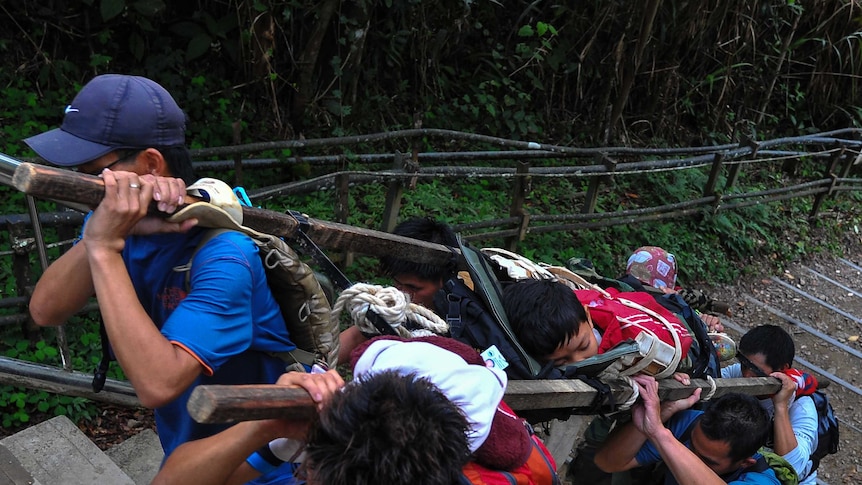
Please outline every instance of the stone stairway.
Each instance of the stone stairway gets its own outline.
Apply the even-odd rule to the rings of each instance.
[[[149,484],[158,470],[163,454],[157,435],[149,428],[104,452],[93,443],[66,416],[59,416],[21,431],[0,441],[0,485],[144,485]]]

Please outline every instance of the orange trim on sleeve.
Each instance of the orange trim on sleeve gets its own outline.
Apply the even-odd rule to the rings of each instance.
[[[183,344],[179,342],[171,340],[170,343],[182,349],[188,353],[200,363],[204,369],[203,374],[207,376],[213,376],[213,370],[205,363],[190,349]]]

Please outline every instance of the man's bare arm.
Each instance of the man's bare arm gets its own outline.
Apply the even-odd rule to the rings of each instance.
[[[658,451],[669,470],[679,485],[722,485],[726,483],[696,455],[678,440],[674,436],[666,427],[651,436],[650,440]]]
[[[176,449],[167,460],[154,481],[154,485],[198,483],[225,484],[243,483],[256,477],[260,474],[245,462],[246,458],[262,446],[277,438],[288,438],[296,440],[305,440],[308,429],[309,422],[278,420],[244,421],[218,434],[202,439],[185,443]],[[283,374],[276,384],[292,387],[301,387],[308,391],[320,410],[326,403],[345,383],[335,369],[322,374],[310,374],[294,372]]]
[[[245,421],[231,427],[215,435],[183,444],[172,453],[152,483],[158,485],[199,483],[214,484],[225,484],[238,467],[243,464],[246,458],[256,450],[278,436],[273,430],[279,429],[268,421]]]
[[[40,326],[55,326],[63,324],[86,304],[88,299],[94,295],[94,288],[84,245],[79,243],[71,248],[48,267],[37,282],[29,304],[30,313],[35,323]]]

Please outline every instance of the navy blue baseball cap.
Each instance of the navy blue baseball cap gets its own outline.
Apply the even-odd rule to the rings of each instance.
[[[65,116],[61,127],[23,140],[38,154],[48,162],[61,166],[77,166],[96,159],[114,150],[126,148],[174,147],[184,145],[186,117],[170,94],[159,84],[147,78],[127,75],[108,74],[95,77],[83,87],[65,111]]]

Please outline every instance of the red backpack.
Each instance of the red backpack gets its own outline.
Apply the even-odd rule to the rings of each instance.
[[[686,327],[677,316],[658,303],[653,296],[645,292],[621,292],[612,287],[606,290],[596,289],[574,290],[576,296],[588,312],[593,323],[603,335],[598,352],[603,353],[629,338],[633,340],[643,331],[654,335],[672,347],[676,347],[675,340],[670,328],[676,333],[682,353],[681,358],[685,358],[692,343],[691,335]]]
[[[532,435],[532,449],[528,459],[523,465],[512,471],[491,470],[474,462],[469,463],[464,467],[461,481],[461,485],[557,485],[561,483],[557,475],[555,462],[550,453],[538,437]]]

